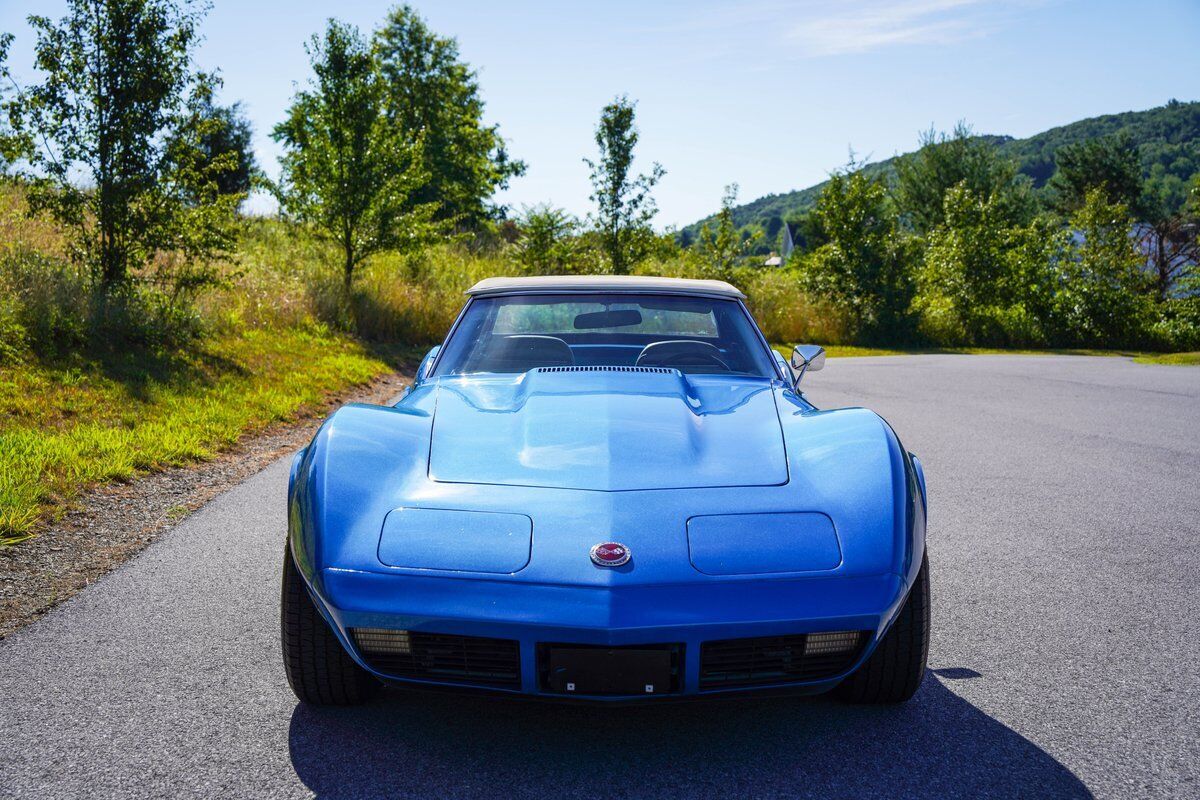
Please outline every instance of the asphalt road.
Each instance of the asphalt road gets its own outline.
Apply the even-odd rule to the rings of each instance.
[[[298,706],[287,688],[278,656],[277,585],[285,526],[286,461],[281,461],[205,506],[138,557],[38,623],[0,643],[0,796],[37,798],[127,796],[510,797],[1197,797],[1200,790],[1200,368],[1138,365],[1118,358],[923,356],[838,360],[805,379],[812,399],[821,406],[868,405],[885,415],[925,465],[929,489],[934,632],[928,677],[913,702],[898,708],[849,708],[821,698],[678,704],[664,707],[609,709],[394,691],[367,709],[316,710]]]

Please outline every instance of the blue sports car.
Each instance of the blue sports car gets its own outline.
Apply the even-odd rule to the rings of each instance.
[[[910,699],[924,676],[930,628],[923,469],[884,420],[864,408],[818,410],[799,391],[803,376],[824,366],[821,347],[801,346],[787,360],[771,350],[734,287],[721,281],[606,276],[489,279],[476,284],[444,343],[425,357],[407,394],[395,406],[348,405],[331,416],[291,466],[288,536],[282,585],[282,646],[287,678],[300,701],[317,704],[361,703],[385,683],[450,687],[545,697],[629,702],[785,690],[810,693],[831,690],[850,702],[893,703]]]

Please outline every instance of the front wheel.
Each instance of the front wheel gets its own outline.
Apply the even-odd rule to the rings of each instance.
[[[315,705],[349,705],[362,703],[376,694],[381,684],[350,657],[316,607],[294,563],[290,548],[285,546],[281,596],[281,635],[284,665],[289,683],[297,698],[302,702]]]
[[[892,704],[906,701],[912,697],[921,683],[926,669],[930,632],[930,599],[928,558],[926,553],[919,572],[905,603],[891,627],[877,646],[871,657],[834,690],[835,696],[847,702],[865,704]]]

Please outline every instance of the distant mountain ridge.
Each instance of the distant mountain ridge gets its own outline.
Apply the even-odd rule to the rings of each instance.
[[[1176,180],[1182,187],[1200,168],[1200,102],[1181,102],[1173,100],[1166,105],[1145,111],[1133,111],[1094,117],[1059,126],[1023,139],[1008,136],[984,135],[980,137],[994,142],[1002,154],[1016,161],[1020,172],[1029,176],[1036,187],[1043,187],[1055,171],[1054,153],[1061,147],[1088,139],[1127,133],[1139,148],[1146,177],[1173,185]],[[764,231],[762,251],[775,248],[783,221],[795,222],[813,206],[827,181],[803,189],[762,197],[734,208],[734,222],[740,228],[751,227]],[[862,166],[863,173],[891,178],[895,172],[895,162],[911,152]],[[711,216],[685,227],[680,232],[686,241],[697,234],[702,224],[712,220]]]

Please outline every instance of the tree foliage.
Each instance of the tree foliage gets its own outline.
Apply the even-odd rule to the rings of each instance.
[[[535,274],[546,275],[563,274],[576,271],[578,258],[582,248],[578,239],[579,221],[563,209],[546,204],[542,204],[525,208],[517,224],[520,234],[516,244],[516,251],[519,261],[525,269]]]
[[[11,77],[7,63],[8,55],[14,36],[9,33],[0,33],[0,173],[7,172],[10,160],[21,155],[27,149],[21,137],[16,136],[12,130],[9,115],[8,97],[11,91]]]
[[[866,341],[884,339],[903,340],[906,335],[904,318],[911,298],[911,282],[907,262],[910,256],[909,242],[900,232],[898,218],[883,181],[869,178],[851,164],[849,168],[832,176],[809,218],[809,235],[820,244],[802,260],[801,283],[812,296],[829,301],[848,318],[852,336]]]
[[[721,209],[716,218],[714,225],[705,224],[701,227],[696,244],[697,252],[704,261],[712,277],[722,280],[731,280],[734,269],[742,258],[750,252],[761,235],[759,231],[744,237],[738,230],[733,220],[733,208],[736,204],[738,189],[737,183],[726,186],[722,196]]]
[[[625,274],[656,246],[656,238],[649,224],[658,211],[650,191],[666,172],[656,161],[649,174],[632,174],[634,152],[639,136],[635,123],[635,105],[625,97],[619,97],[603,108],[595,134],[599,155],[597,160],[583,159],[589,168],[593,192],[590,198],[597,208],[592,220],[611,269],[615,274]]]
[[[28,18],[36,35],[35,64],[42,81],[14,93],[5,104],[13,129],[8,141],[8,155],[23,157],[21,177],[27,182],[30,211],[48,213],[71,231],[73,251],[107,293],[128,283],[135,271],[148,265],[158,252],[171,251],[187,265],[224,251],[232,244],[232,217],[241,196],[221,194],[220,181],[234,166],[227,157],[208,158],[202,142],[215,131],[214,120],[205,114],[218,80],[193,68],[191,59],[201,13],[192,2],[168,0],[69,0],[66,15],[57,22],[41,15]],[[214,278],[204,270],[188,269],[173,290],[186,292]]]
[[[1111,201],[1103,188],[1097,186],[1088,192],[1081,207],[1071,218],[1071,226],[1077,232],[1069,256],[1062,262],[1062,284],[1056,298],[1064,338],[1081,347],[1135,346],[1145,341],[1147,324],[1152,313],[1149,289],[1150,279],[1143,268],[1144,260],[1135,248],[1130,234],[1132,219],[1125,205]]]
[[[929,234],[917,277],[918,291],[914,304],[922,334],[942,344],[973,344],[1029,346],[1046,343],[1045,325],[1053,291],[1052,267],[1063,237],[1044,220],[1028,226],[1012,225],[997,196],[977,196],[964,182],[945,193],[943,222]]]
[[[410,139],[422,138],[421,164],[429,180],[413,190],[410,202],[412,207],[435,202],[437,219],[452,220],[462,226],[472,227],[503,212],[488,203],[495,191],[506,187],[511,178],[525,173],[525,162],[510,158],[497,126],[486,124],[476,73],[460,59],[456,40],[435,34],[411,6],[403,5],[392,10],[382,28],[375,33],[373,46],[381,72],[384,109],[390,124]]]
[[[1056,209],[1065,214],[1072,214],[1084,206],[1090,193],[1098,189],[1109,203],[1120,204],[1134,212],[1141,211],[1142,171],[1136,147],[1128,136],[1113,136],[1087,140],[1063,147],[1056,155],[1057,170],[1050,182],[1053,193],[1053,203]]]
[[[261,174],[256,161],[252,144],[253,128],[240,103],[224,106],[209,102],[203,105],[200,112],[206,123],[204,132],[199,138],[199,146],[205,160],[210,164],[222,159],[231,166],[227,169],[219,172],[216,177],[217,189],[220,194],[245,196],[261,181]]]
[[[1137,226],[1140,236],[1139,244],[1150,268],[1156,298],[1162,304],[1180,295],[1191,295],[1195,293],[1196,276],[1200,270],[1200,171],[1196,171],[1189,185],[1185,185],[1173,176],[1155,176],[1145,182],[1141,195],[1142,223]]]
[[[1019,175],[1013,162],[1000,156],[996,148],[984,138],[974,136],[969,128],[961,122],[950,136],[932,130],[922,135],[920,150],[896,162],[896,202],[902,216],[916,232],[923,234],[933,230],[945,220],[945,195],[951,188],[961,186],[977,197],[993,199],[994,209],[1012,223],[1024,223],[1033,216],[1034,206],[1028,179]]]
[[[427,242],[443,228],[432,221],[437,204],[416,202],[417,193],[427,186],[429,178],[423,166],[422,141],[390,122],[385,107],[385,87],[370,49],[356,28],[331,20],[323,36],[314,36],[307,48],[315,75],[309,89],[296,94],[286,119],[275,127],[273,137],[285,147],[278,195],[284,212],[312,226],[317,232],[336,243],[341,252],[343,282],[348,289],[358,266],[370,255],[385,250],[405,250]]]
[[[1185,103],[1172,100],[1163,106],[1142,111],[1113,114],[1081,120],[1022,139],[991,135],[976,136],[982,144],[992,147],[1002,159],[1015,163],[1018,173],[1029,178],[1034,188],[1033,195],[1042,206],[1053,208],[1054,192],[1047,184],[1056,170],[1055,155],[1065,146],[1103,137],[1128,136],[1136,145],[1145,184],[1143,194],[1162,204],[1168,213],[1175,213],[1185,201],[1191,177],[1200,171],[1200,102]],[[740,230],[764,230],[768,235],[757,248],[763,253],[775,240],[771,232],[785,220],[795,223],[811,210],[824,187],[822,183],[801,190],[764,196],[734,208],[735,223]],[[863,166],[870,177],[881,177],[894,185],[898,162],[911,158],[910,153]],[[680,239],[693,242],[701,224],[710,218],[685,227],[680,233]]]

